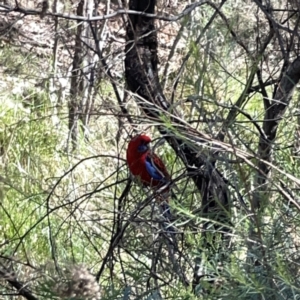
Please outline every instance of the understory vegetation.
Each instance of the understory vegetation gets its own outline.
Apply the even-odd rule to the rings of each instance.
[[[0,299],[152,299],[300,299],[300,214],[300,162],[300,113],[298,85],[300,78],[299,28],[300,4],[296,1],[263,1],[255,0],[189,1],[141,0],[119,1],[19,1],[0,1]],[[163,225],[165,221],[159,210],[156,192],[144,187],[130,176],[126,162],[126,149],[131,137],[143,132],[152,137],[154,151],[162,158],[172,178],[173,194],[170,201],[175,233],[169,234]]]

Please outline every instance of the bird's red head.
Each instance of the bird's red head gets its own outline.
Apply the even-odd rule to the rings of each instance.
[[[129,143],[128,146],[127,153],[130,152],[135,154],[136,155],[141,155],[148,151],[149,149],[149,145],[151,141],[151,139],[149,136],[145,135],[138,135],[134,137],[133,137]]]

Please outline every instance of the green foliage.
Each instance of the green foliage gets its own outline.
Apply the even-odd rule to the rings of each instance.
[[[1,44],[0,55],[1,85],[0,138],[0,275],[4,278],[0,290],[4,298],[8,292],[6,276],[13,270],[20,281],[42,299],[192,299],[299,299],[299,225],[298,182],[291,180],[300,178],[299,157],[293,154],[294,134],[299,125],[295,115],[295,109],[288,109],[280,123],[273,151],[272,170],[267,190],[259,196],[266,208],[254,214],[251,205],[258,188],[255,184],[257,176],[257,152],[265,109],[262,94],[250,91],[241,104],[237,104],[247,84],[251,71],[261,68],[265,79],[277,77],[277,57],[262,68],[258,62],[265,57],[254,52],[262,45],[256,44],[258,31],[262,40],[266,34],[262,20],[264,15],[252,7],[249,1],[226,1],[220,12],[226,16],[227,24],[219,14],[207,28],[215,9],[206,5],[196,10],[182,21],[184,45],[169,80],[177,79],[183,52],[189,53],[189,58],[179,79],[172,108],[180,111],[179,116],[185,124],[185,131],[175,126],[169,114],[162,114],[160,120],[148,120],[132,99],[121,103],[132,114],[133,124],[121,112],[110,78],[102,76],[95,85],[96,91],[91,98],[95,104],[91,113],[88,138],[79,129],[77,150],[71,153],[68,118],[70,98],[68,94],[69,86],[62,88],[67,91],[65,102],[57,103],[52,99],[59,99],[58,92],[52,86],[52,78],[61,73],[69,83],[66,70],[72,65],[74,36],[78,25],[68,20],[59,20],[66,40],[69,34],[73,38],[60,44],[59,53],[64,58],[59,61],[57,75],[52,69],[52,53],[40,57],[33,51],[17,51],[12,47]],[[176,185],[173,189],[170,205],[174,219],[170,222],[179,231],[172,235],[166,229],[159,207],[159,199],[155,199],[153,191],[145,190],[138,181],[134,181],[129,190],[129,176],[125,161],[125,149],[133,126],[142,131],[162,124],[166,130],[179,137],[198,155],[206,157],[207,165],[197,169],[192,164],[188,171],[203,173],[203,187],[215,185],[217,190],[214,200],[218,200],[219,184],[212,181],[209,171],[216,157],[216,166],[225,179],[231,211],[223,214],[230,217],[230,225],[215,218],[215,210],[205,213],[202,205],[208,190],[197,190],[184,163],[166,143],[155,146],[155,152],[162,157]],[[219,140],[219,134],[234,108],[238,112],[226,130],[224,142]],[[123,75],[113,56],[111,69],[121,78],[117,83],[123,83]],[[192,290],[194,269],[198,263],[201,280]],[[265,89],[270,99],[274,88],[272,84]],[[189,286],[185,285],[182,274],[186,275]],[[63,56],[64,50],[68,50],[68,60]],[[260,84],[255,76],[252,86]],[[209,136],[211,140],[204,142],[203,135]],[[242,47],[241,43],[250,48],[249,53]],[[169,92],[173,90],[171,84],[165,88]],[[120,85],[120,94],[124,93],[124,86]],[[266,48],[266,58],[272,49]],[[249,210],[242,207],[241,198]],[[232,31],[237,33],[238,39],[232,36]],[[57,105],[63,108],[57,114]],[[109,57],[116,54],[104,52]]]

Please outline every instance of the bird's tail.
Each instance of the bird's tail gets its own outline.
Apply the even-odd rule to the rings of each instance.
[[[165,218],[169,220],[173,219],[172,218],[172,216],[169,204],[165,201],[163,201],[160,205],[162,214],[164,217]]]
[[[165,220],[163,223],[163,227],[167,233],[175,234],[177,232],[176,228],[172,225],[172,222],[174,219],[171,213],[170,207],[168,203],[164,201],[160,205],[161,212]]]

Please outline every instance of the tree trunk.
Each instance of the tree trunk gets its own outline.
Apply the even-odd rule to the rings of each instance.
[[[175,152],[181,159],[185,165],[189,175],[193,180],[198,189],[202,199],[202,216],[209,218],[225,226],[215,226],[215,234],[219,231],[225,232],[229,229],[226,225],[230,224],[230,209],[227,194],[227,187],[222,176],[208,158],[202,155],[189,143],[188,143],[171,129],[161,122],[161,116],[170,116],[173,128],[180,132],[180,136],[188,136],[184,129],[184,123],[180,122],[180,118],[175,118],[176,114],[162,92],[162,88],[159,81],[158,73],[157,36],[153,18],[133,14],[129,16],[129,21],[127,27],[125,67],[126,82],[130,90],[137,95],[136,100],[138,104],[144,111],[148,118],[160,123],[159,130],[165,137]],[[155,0],[130,0],[129,5],[129,9],[147,13],[154,14]],[[199,282],[202,276],[199,272],[199,268],[195,267],[196,272],[193,282],[194,289]],[[207,241],[205,247],[220,250],[220,245],[211,245]],[[212,259],[215,259],[215,253],[211,251]],[[223,241],[228,238],[223,234]],[[204,227],[208,226],[207,222]]]
[[[72,150],[76,150],[78,143],[78,136],[79,132],[78,125],[80,119],[85,138],[87,134],[87,127],[92,103],[91,98],[93,94],[94,70],[95,70],[96,56],[91,50],[92,46],[92,35],[89,22],[84,22],[78,21],[73,62],[71,82],[71,91],[70,89],[71,99],[69,105],[69,129],[72,145]],[[98,5],[92,0],[81,0],[78,5],[77,10],[77,15],[82,16],[91,17],[94,13],[94,9]]]

